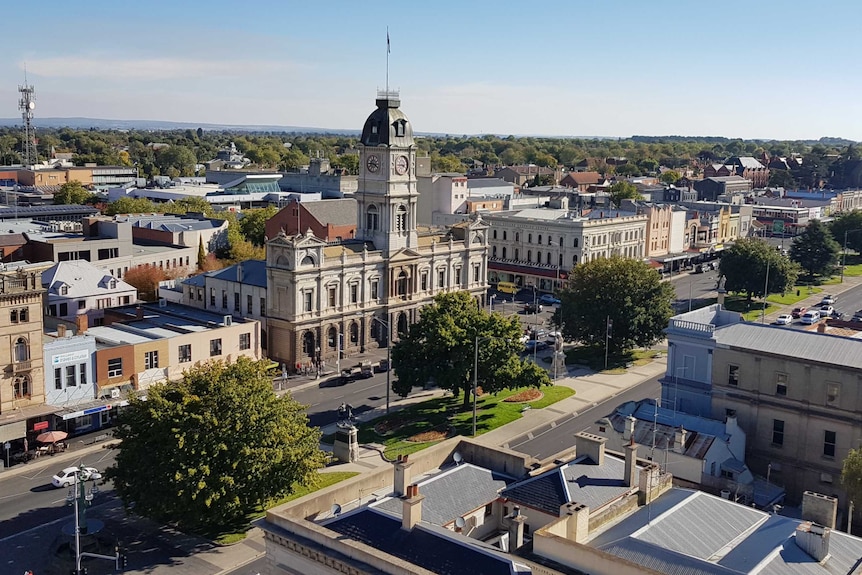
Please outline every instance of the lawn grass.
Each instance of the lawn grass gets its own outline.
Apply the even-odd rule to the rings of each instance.
[[[858,264],[848,265],[844,268],[844,275],[848,277],[855,277],[862,276],[862,263]]]
[[[625,369],[633,365],[643,365],[650,362],[656,353],[662,353],[655,350],[645,349],[634,349],[622,354],[612,354],[608,356],[607,368],[605,371],[605,351],[603,346],[579,346],[566,351],[566,363],[586,365],[591,369],[606,374],[618,374],[625,373]]]
[[[811,286],[797,285],[788,292],[784,294],[771,294],[766,298],[768,302],[783,305],[785,306],[794,304],[814,294],[821,292],[821,288]]]
[[[440,441],[418,442],[407,440],[420,433],[434,430],[447,431],[449,435],[472,436],[472,403],[463,404],[463,396],[456,397],[448,395],[408,406],[400,410],[359,425],[358,439],[360,443],[377,443],[383,445],[386,457],[392,459],[398,456],[413,453]],[[477,434],[485,433],[520,418],[525,406],[534,409],[546,407],[572,395],[575,391],[568,387],[551,385],[540,388],[544,396],[535,401],[526,403],[504,402],[507,398],[526,389],[505,390],[495,394],[481,394],[477,402]],[[378,433],[375,428],[388,424],[392,428],[389,432]],[[323,438],[323,442],[331,442],[335,437],[331,435]]]
[[[222,531],[199,534],[221,545],[231,545],[243,540],[246,536],[251,522],[259,518],[264,517],[267,509],[283,504],[352,477],[359,474],[356,472],[317,472],[316,481],[307,486],[295,484],[293,492],[289,495],[278,500],[270,502],[266,505],[259,508],[247,517],[247,523],[244,527],[232,528],[228,527]]]

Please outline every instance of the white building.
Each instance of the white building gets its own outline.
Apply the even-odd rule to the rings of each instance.
[[[84,260],[72,260],[58,263],[42,273],[42,284],[46,291],[46,314],[68,321],[75,321],[77,316],[86,315],[88,319],[88,326],[102,325],[105,309],[137,302],[137,289],[124,281],[118,279]]]

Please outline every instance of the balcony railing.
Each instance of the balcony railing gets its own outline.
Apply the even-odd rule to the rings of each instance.
[[[26,361],[16,361],[10,365],[7,371],[11,371],[13,373],[20,373],[32,370],[32,362],[29,360]]]

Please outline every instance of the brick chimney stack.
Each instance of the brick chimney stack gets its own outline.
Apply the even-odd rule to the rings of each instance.
[[[406,495],[410,480],[410,475],[409,470],[413,463],[408,461],[408,455],[399,455],[394,465],[394,475],[393,488],[395,495],[401,497]]]
[[[422,506],[421,504],[424,499],[424,495],[419,495],[419,486],[415,484],[408,486],[406,495],[402,500],[403,504],[402,511],[402,529],[409,531],[418,523],[421,521],[422,511]]]
[[[637,453],[638,447],[631,436],[629,444],[625,446],[625,464],[624,479],[626,487],[633,487],[636,485],[635,478],[637,471]]]
[[[76,331],[76,335],[80,335],[84,334],[87,330],[88,326],[88,315],[85,313],[76,315],[75,319]]]

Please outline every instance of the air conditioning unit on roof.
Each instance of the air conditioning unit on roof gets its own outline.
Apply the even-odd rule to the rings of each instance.
[[[232,316],[226,314],[223,318],[223,326],[231,326],[232,324]]]

